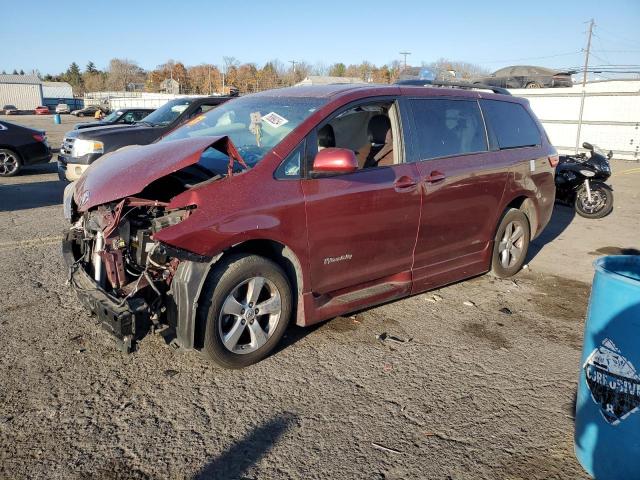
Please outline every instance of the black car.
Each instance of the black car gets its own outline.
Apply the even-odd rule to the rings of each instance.
[[[45,132],[3,121],[0,121],[0,177],[7,177],[17,175],[23,166],[49,162],[51,158],[51,152],[47,141]]]
[[[511,66],[498,70],[489,76],[474,79],[473,83],[478,84],[482,84],[505,88],[534,88],[557,87],[569,87],[573,86],[572,76],[573,71],[567,71],[555,70],[543,67],[531,66]]]
[[[97,111],[100,110],[104,112],[105,112],[105,108],[95,105],[91,105],[85,107],[81,109],[71,111],[70,114],[79,117],[90,116],[94,116]]]
[[[104,154],[111,152],[128,145],[145,145],[153,142],[185,121],[210,110],[233,97],[217,96],[215,97],[200,97],[192,98],[188,97],[171,100],[140,121],[132,125],[114,125],[80,129],[67,132],[63,141],[58,158],[58,175],[61,180],[76,181],[88,167],[92,163]]]
[[[126,108],[124,109],[119,109],[115,110],[101,120],[92,122],[87,122],[77,123],[74,127],[74,129],[80,129],[120,124],[132,124],[141,120],[155,110],[151,108]]]

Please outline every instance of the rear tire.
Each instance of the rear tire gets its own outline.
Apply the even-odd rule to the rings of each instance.
[[[491,270],[493,274],[499,278],[506,278],[515,275],[521,268],[526,258],[530,241],[530,225],[527,216],[519,209],[512,208],[508,210],[502,218],[495,235]]]
[[[538,88],[543,88],[541,87],[543,86],[536,82],[531,82],[527,84],[526,84],[525,88],[529,89]]]
[[[14,176],[18,174],[22,168],[22,162],[18,154],[12,150],[6,149],[0,149],[0,177],[9,177]]]
[[[213,362],[225,368],[242,368],[258,362],[266,357],[279,342],[287,327],[292,312],[292,297],[290,284],[284,271],[273,261],[257,255],[231,255],[216,265],[207,278],[201,295],[203,299],[197,313],[199,324],[204,326],[204,354]]]

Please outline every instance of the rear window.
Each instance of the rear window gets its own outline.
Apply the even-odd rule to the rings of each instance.
[[[536,124],[527,111],[523,106],[517,103],[506,102],[491,100],[481,100],[481,105],[488,127],[500,149],[508,149],[532,146],[536,146],[541,144],[541,134]]]
[[[411,104],[417,132],[418,150],[419,159],[424,160],[433,158],[487,151],[487,143],[485,130],[479,107],[475,100],[426,99],[411,99]]]

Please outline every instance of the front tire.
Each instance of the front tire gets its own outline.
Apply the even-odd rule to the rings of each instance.
[[[592,182],[590,186],[591,194],[591,200],[590,202],[584,185],[580,187],[576,193],[574,204],[576,213],[584,218],[595,219],[602,218],[611,213],[613,206],[613,191],[605,184]]]
[[[542,88],[542,85],[536,82],[531,82],[527,84],[526,84],[525,88],[527,89]]]
[[[18,154],[12,150],[6,149],[0,149],[0,177],[9,177],[17,175],[20,171],[22,167],[22,163],[20,158]]]
[[[521,210],[513,208],[508,210],[502,218],[495,235],[492,259],[492,273],[499,278],[506,278],[515,275],[521,268],[526,258],[530,241],[530,227],[528,218]]]
[[[205,326],[204,337],[204,353],[211,361],[225,368],[243,368],[264,359],[276,346],[286,330],[292,312],[292,296],[290,284],[284,271],[275,263],[263,257],[255,255],[232,255],[223,260],[211,271],[203,288],[202,297],[205,299],[198,308],[198,319]]]

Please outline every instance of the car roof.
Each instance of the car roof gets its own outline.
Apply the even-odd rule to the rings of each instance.
[[[334,84],[310,86],[297,86],[268,90],[254,94],[255,96],[301,98],[324,98],[335,100],[341,97],[356,94],[357,97],[364,97],[369,93],[376,96],[395,95],[438,96],[448,95],[461,97],[478,98],[479,90],[484,90],[480,87],[475,88],[470,83],[468,88],[459,87],[425,86],[418,86],[395,84],[385,84],[364,83],[360,84]],[[482,92],[483,97],[499,99],[506,96],[493,93]],[[515,97],[509,97],[510,101],[514,101]]]

